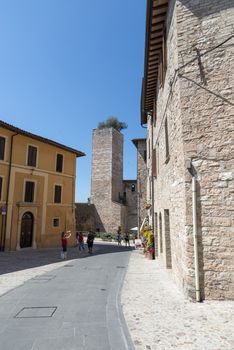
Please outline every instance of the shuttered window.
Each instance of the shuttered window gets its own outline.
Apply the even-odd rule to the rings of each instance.
[[[58,172],[62,172],[63,170],[63,155],[61,154],[57,154],[56,163],[56,171]]]
[[[29,146],[28,149],[28,156],[27,165],[29,166],[36,167],[37,159],[37,148],[33,146]]]
[[[5,138],[0,136],[0,160],[4,160],[5,148]]]
[[[35,183],[30,181],[27,181],[25,184],[25,196],[24,201],[27,202],[33,202],[34,200],[34,195]]]
[[[61,201],[62,187],[59,185],[55,185],[54,196],[54,203],[61,203]]]

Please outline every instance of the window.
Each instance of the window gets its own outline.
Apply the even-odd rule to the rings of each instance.
[[[33,146],[28,146],[28,156],[27,165],[29,166],[36,167],[37,157],[37,148]]]
[[[58,219],[60,218],[53,218],[53,227],[59,227],[60,220]]]
[[[25,186],[25,194],[24,201],[27,202],[33,202],[34,200],[34,193],[35,183],[30,181],[26,181]]]
[[[169,152],[169,145],[168,130],[168,126],[167,117],[165,120],[165,142],[166,158],[166,163],[168,162],[170,157]]]
[[[56,165],[56,171],[58,172],[62,172],[63,170],[63,155],[61,154],[57,154]]]
[[[58,185],[55,185],[54,196],[54,203],[61,203],[61,202],[62,186]]]
[[[148,151],[144,150],[144,159],[145,163],[147,159],[147,152]]]
[[[2,195],[3,183],[3,179],[4,178],[0,177],[0,201],[2,199]]]
[[[153,122],[154,128],[156,126],[157,112],[157,105],[156,98],[154,99],[153,110]]]
[[[157,177],[157,168],[156,153],[156,149],[153,149],[152,158],[152,173],[153,177]]]
[[[5,139],[4,137],[0,137],[0,160],[4,160],[5,150]]]

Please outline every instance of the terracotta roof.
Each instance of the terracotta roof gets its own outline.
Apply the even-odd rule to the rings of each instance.
[[[161,52],[162,52],[163,37],[164,25],[167,13],[168,5],[171,0],[147,0],[146,28],[145,41],[145,52],[144,75],[142,83],[141,108],[141,124],[145,124],[147,121],[147,113],[153,111],[154,98],[156,94],[157,83],[158,77],[158,70]]]
[[[79,157],[85,156],[85,153],[82,152],[75,149],[71,148],[59,143],[49,139],[36,135],[21,129],[7,123],[1,120],[0,121],[0,127],[7,129],[16,133],[19,134],[26,136],[39,141],[65,150],[75,154],[78,158]]]

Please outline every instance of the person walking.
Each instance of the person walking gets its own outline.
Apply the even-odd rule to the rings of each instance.
[[[63,259],[67,259],[67,249],[68,239],[69,239],[71,235],[71,231],[67,231],[65,234],[64,230],[61,235],[61,243],[62,247],[61,258]]]
[[[126,248],[128,245],[130,248],[130,239],[129,234],[127,231],[124,235],[125,244]]]
[[[88,251],[91,255],[93,249],[94,235],[95,234],[91,231],[90,230],[87,236],[87,243],[88,247]]]
[[[85,251],[84,240],[83,233],[81,232],[77,232],[77,238],[78,250],[80,251],[84,250],[82,251]]]
[[[117,231],[116,239],[118,243],[118,245],[121,245],[122,238],[121,233],[121,227],[119,227]]]

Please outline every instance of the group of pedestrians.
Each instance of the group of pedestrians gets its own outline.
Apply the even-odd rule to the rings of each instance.
[[[71,231],[64,232],[64,230],[61,235],[61,243],[62,247],[61,256],[62,259],[67,259],[67,252],[68,240],[71,236]],[[117,231],[116,238],[116,240],[119,246],[122,245],[122,240],[124,240],[125,244],[126,247],[130,247],[130,236],[128,232],[126,232],[122,234],[120,226]],[[79,252],[87,250],[85,248],[84,236],[82,232],[77,230],[76,235],[76,246]],[[86,244],[87,242],[88,252],[90,254],[92,254],[93,249],[93,245],[95,236],[94,232],[90,231],[89,230],[87,237]]]
[[[71,236],[71,231],[64,232],[64,230],[61,235],[61,243],[62,247],[61,256],[62,259],[67,259],[67,252],[68,240]],[[83,234],[80,230],[80,232],[76,232],[76,246],[79,251],[85,251],[84,238]],[[94,233],[91,231],[89,231],[87,237],[88,254],[92,254],[94,238],[95,238]]]
[[[129,246],[130,248],[130,237],[128,232],[125,232],[122,236],[121,227],[119,227],[117,231],[116,238],[116,242],[117,240],[118,245],[122,245],[122,240],[124,240],[125,244],[125,246]]]

